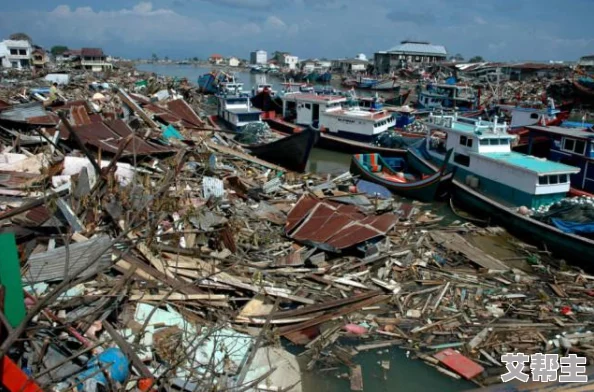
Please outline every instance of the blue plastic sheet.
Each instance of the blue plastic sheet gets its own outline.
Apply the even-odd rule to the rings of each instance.
[[[594,233],[594,222],[583,223],[566,221],[556,218],[552,218],[551,220],[554,225],[559,229],[566,233],[579,234],[583,234]]]
[[[166,139],[174,138],[179,140],[183,140],[184,138],[172,125],[168,125],[166,129],[163,131],[162,136]]]
[[[364,193],[372,197],[378,197],[383,199],[387,199],[392,196],[391,192],[384,186],[367,181],[363,180],[359,180],[356,184],[358,192]]]

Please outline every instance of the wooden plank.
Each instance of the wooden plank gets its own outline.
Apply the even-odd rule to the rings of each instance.
[[[26,312],[19,260],[14,234],[10,233],[0,234],[0,248],[3,252],[3,256],[0,265],[0,283],[5,289],[3,309],[6,317],[12,327],[17,328],[25,318]]]
[[[161,294],[148,294],[139,292],[131,295],[129,299],[133,301],[137,301],[141,300],[146,301],[159,301],[163,300],[170,301],[193,301],[197,300],[212,301],[228,301],[228,295],[202,294],[185,294],[181,293]]]
[[[302,308],[294,310],[274,313],[271,316],[272,319],[277,319],[293,317],[321,311],[346,305],[369,298],[379,295],[384,294],[380,290],[371,292],[353,296],[344,299],[329,301],[311,306],[302,307]],[[263,316],[262,314],[257,316]]]
[[[442,231],[433,231],[429,233],[431,237],[436,243],[452,252],[461,253],[473,262],[484,268],[495,270],[509,270],[509,267],[497,259],[487,254],[480,249],[472,245],[457,233],[450,233]]]
[[[363,383],[362,370],[360,365],[356,365],[356,366],[351,368],[350,382],[352,391],[363,391]]]
[[[278,328],[278,333],[284,336],[310,327],[315,326],[338,317],[351,313],[367,306],[370,306],[390,298],[390,295],[379,295],[369,298],[338,310],[334,312],[329,313],[317,318],[295,325]]]

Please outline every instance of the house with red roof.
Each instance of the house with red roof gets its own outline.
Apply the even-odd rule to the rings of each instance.
[[[224,60],[223,56],[219,54],[213,54],[209,57],[208,61],[212,63],[218,65],[222,63]]]

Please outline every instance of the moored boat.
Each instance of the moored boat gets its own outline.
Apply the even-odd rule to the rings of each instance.
[[[450,84],[433,84],[431,83],[421,88],[418,97],[417,106],[422,109],[442,109],[471,110],[476,110],[479,101],[478,96],[473,88],[469,86]]]
[[[312,129],[299,129],[296,133],[289,135],[282,133],[268,127],[265,122],[252,122],[246,125],[238,132],[229,126],[228,122],[224,121],[217,116],[210,116],[209,121],[215,131],[227,131],[231,133],[236,133],[236,140],[232,141],[239,145],[253,155],[268,162],[281,166],[289,170],[299,172],[303,172],[307,165],[311,151],[317,142],[319,133]],[[263,135],[267,136],[265,140],[259,139]]]
[[[429,202],[434,200],[439,190],[447,186],[453,177],[453,172],[445,173],[446,164],[442,165],[441,169],[432,174],[422,174],[416,175],[406,171],[407,169],[406,160],[403,158],[391,158],[391,162],[384,158],[379,154],[374,153],[370,154],[356,154],[352,156],[350,168],[351,174],[358,176],[362,179],[381,185],[393,192],[402,196],[419,200]],[[448,155],[445,162],[449,159]]]
[[[562,230],[558,227],[544,223],[531,217],[530,210],[562,200],[566,197],[570,187],[569,176],[580,172],[578,168],[517,153],[511,152],[510,141],[511,135],[507,134],[507,125],[462,118],[455,116],[430,116],[427,125],[431,128],[447,134],[447,138],[439,140],[432,138],[430,132],[423,141],[408,149],[408,162],[418,170],[427,173],[435,173],[443,162],[445,148],[454,148],[454,157],[449,166],[456,167],[456,173],[453,181],[452,194],[454,201],[468,209],[488,216],[495,222],[503,226],[513,233],[540,246],[546,244],[546,248],[572,262],[591,263],[591,256],[594,249],[594,240]]]

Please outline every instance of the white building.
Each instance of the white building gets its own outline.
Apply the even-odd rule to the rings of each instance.
[[[25,40],[5,40],[0,43],[0,62],[2,67],[7,68],[19,68],[17,69],[29,68],[31,64],[32,47],[29,41]]]
[[[232,67],[238,67],[240,64],[240,60],[238,58],[234,57],[230,57],[228,60],[228,65]]]
[[[262,65],[267,64],[268,59],[267,52],[263,50],[256,50],[258,51],[251,52],[250,55],[250,64],[260,64]]]
[[[80,67],[83,69],[90,70],[94,72],[100,72],[113,67],[112,63],[108,59],[104,52],[99,48],[82,48],[80,56]]]
[[[284,57],[284,63],[283,65],[291,70],[293,70],[297,68],[297,63],[298,65],[299,60],[297,56],[287,55],[285,56]]]

